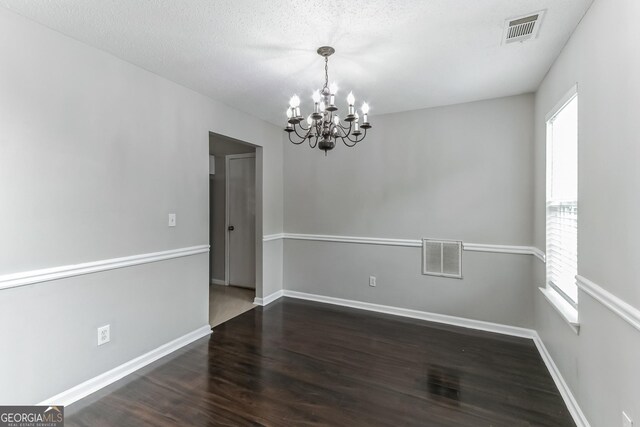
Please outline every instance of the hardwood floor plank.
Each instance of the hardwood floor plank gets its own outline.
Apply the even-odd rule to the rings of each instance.
[[[122,384],[98,393],[89,403],[73,405],[66,409],[68,426],[188,425],[203,426],[229,425],[295,426],[299,425],[364,426],[575,426],[555,385],[531,340],[317,303],[284,298],[265,307],[259,307],[216,327],[212,336],[198,341],[173,357],[159,360]]]

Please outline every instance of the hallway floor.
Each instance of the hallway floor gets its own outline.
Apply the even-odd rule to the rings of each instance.
[[[248,289],[231,286],[217,285],[211,284],[209,296],[209,322],[212,328],[231,319],[255,307],[253,303],[255,292],[253,289]]]

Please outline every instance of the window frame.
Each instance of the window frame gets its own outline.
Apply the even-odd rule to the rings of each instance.
[[[563,317],[577,334],[579,329],[578,316],[578,296],[575,302],[558,286],[549,280],[548,231],[548,204],[550,199],[551,181],[551,161],[553,153],[550,149],[553,140],[551,121],[558,116],[567,105],[575,99],[579,97],[577,84],[574,84],[549,112],[545,117],[545,202],[544,207],[545,211],[544,215],[545,219],[545,252],[547,252],[547,261],[545,267],[545,287],[540,289],[549,302]],[[576,123],[578,138],[578,148],[579,146],[579,130],[578,123]],[[578,100],[578,112],[579,110],[579,98]],[[576,155],[576,163],[578,159]]]

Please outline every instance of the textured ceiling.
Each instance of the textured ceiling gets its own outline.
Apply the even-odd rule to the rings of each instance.
[[[370,102],[372,120],[378,114],[465,102],[534,91],[593,0],[275,0],[58,0],[0,0],[0,5],[81,41],[109,52],[121,58],[236,108],[277,124],[284,124],[284,113],[290,96],[296,92],[303,100],[303,112],[309,112],[310,93],[323,84],[323,59],[314,52],[319,45],[332,45],[337,49],[330,61],[330,80],[339,84],[338,106],[343,106],[346,94],[352,89],[357,99]],[[505,19],[537,11],[546,10],[539,37],[530,42],[500,45]]]

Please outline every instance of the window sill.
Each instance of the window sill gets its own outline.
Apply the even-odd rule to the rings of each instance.
[[[546,299],[551,305],[560,315],[576,334],[579,334],[580,325],[578,319],[578,311],[561,296],[557,292],[552,289],[540,287],[539,289]]]

